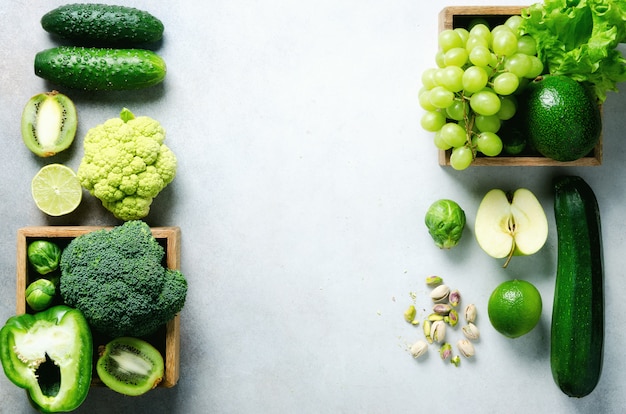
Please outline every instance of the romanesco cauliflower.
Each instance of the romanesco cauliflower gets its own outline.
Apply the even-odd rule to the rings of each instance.
[[[126,221],[140,219],[148,215],[153,199],[175,178],[177,163],[176,155],[163,143],[165,136],[165,131],[159,122],[147,116],[136,117],[125,107],[118,118],[112,118],[88,131],[84,140],[84,155],[77,171],[77,175],[83,187],[102,202],[103,206],[110,211],[118,218]]]

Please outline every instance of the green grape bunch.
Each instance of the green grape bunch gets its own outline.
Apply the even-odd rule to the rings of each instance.
[[[419,92],[419,102],[424,112],[421,119],[421,125],[424,130],[434,133],[434,145],[441,150],[451,150],[450,163],[455,170],[463,170],[470,166],[479,153],[491,158],[502,153],[503,143],[498,133],[503,123],[514,116],[518,107],[516,94],[530,81],[543,73],[543,63],[537,56],[536,42],[530,35],[522,34],[519,28],[523,18],[519,14],[508,18],[505,22],[490,29],[486,21],[476,21],[467,29],[463,28],[447,29],[440,32],[438,38],[438,51],[435,59],[437,67],[429,68],[422,73],[422,86]]]

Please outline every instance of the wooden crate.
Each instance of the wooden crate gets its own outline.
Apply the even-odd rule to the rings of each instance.
[[[526,6],[452,6],[442,9],[439,15],[439,31],[467,26],[473,19],[482,18],[489,22],[492,28],[496,25],[504,23],[511,15],[519,15]],[[591,153],[586,156],[574,161],[562,162],[541,156],[500,156],[492,157],[480,156],[475,159],[472,165],[481,166],[598,166],[602,164],[602,135]],[[438,150],[438,165],[450,166],[450,158],[451,150]]]
[[[40,277],[29,265],[27,257],[27,246],[34,240],[50,240],[63,247],[76,237],[106,227],[92,226],[37,226],[18,229],[17,244],[17,274],[16,311],[18,315],[33,311],[26,305],[25,290],[29,283]],[[176,315],[173,319],[155,333],[145,339],[158,349],[163,356],[165,365],[164,377],[158,387],[171,388],[177,384],[180,373],[180,315]],[[180,269],[180,241],[181,233],[179,227],[155,227],[151,229],[155,239],[165,248],[165,265],[171,269]],[[103,345],[112,338],[101,337],[94,332],[94,354],[99,345]],[[103,386],[95,373],[95,367],[91,386]],[[97,355],[94,356],[94,364],[97,359]]]

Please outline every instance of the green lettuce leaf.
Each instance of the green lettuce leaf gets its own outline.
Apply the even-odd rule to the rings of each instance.
[[[604,102],[607,91],[617,91],[617,83],[626,81],[626,60],[616,48],[620,43],[626,42],[626,0],[544,0],[544,2],[535,4],[522,10],[523,21],[521,27],[522,33],[531,35],[537,43],[538,56],[543,61],[548,73],[569,76],[578,81],[591,84],[600,102]]]

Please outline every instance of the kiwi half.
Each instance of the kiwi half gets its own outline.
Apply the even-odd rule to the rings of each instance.
[[[149,343],[141,339],[129,337],[120,337],[111,341],[105,346],[99,347],[99,356],[96,366],[97,373],[102,382],[111,389],[119,393],[130,396],[139,396],[156,387],[162,380],[164,373],[164,362],[161,353]]]
[[[21,121],[21,131],[24,142],[31,151],[41,157],[50,157],[68,148],[72,143],[75,137],[77,128],[77,112],[74,104],[69,97],[56,91],[36,94],[27,103],[23,111]]]

